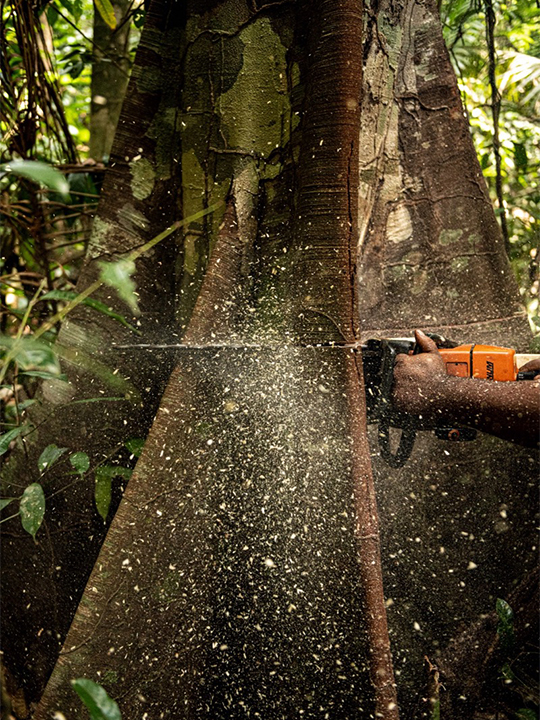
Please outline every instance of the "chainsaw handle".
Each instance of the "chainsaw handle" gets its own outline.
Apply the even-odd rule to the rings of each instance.
[[[394,468],[399,468],[403,466],[409,458],[412,452],[417,432],[413,419],[402,428],[400,442],[394,454],[390,446],[390,424],[388,418],[381,418],[378,427],[378,440],[381,457],[387,464]]]

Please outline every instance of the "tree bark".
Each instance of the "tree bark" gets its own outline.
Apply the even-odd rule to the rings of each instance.
[[[267,266],[261,266],[249,307],[235,288],[250,270],[251,245],[265,256],[262,228],[273,216],[261,213],[255,226],[252,200],[262,182],[275,179],[263,136],[273,132],[274,119],[258,115],[259,107],[240,105],[246,72],[254,67],[248,43],[256,36],[260,46],[279,49],[270,78],[257,76],[251,97],[285,75],[292,76],[277,43],[293,16],[279,4],[270,22],[254,7],[236,15],[237,27],[228,27],[223,5],[187,24],[185,66],[194,68],[198,77],[213,48],[203,55],[209,37],[218,44],[223,67],[232,67],[239,39],[245,52],[236,79],[220,77],[209,85],[210,106],[221,111],[217,130],[215,117],[192,123],[197,107],[190,104],[192,76],[186,74],[182,172],[190,184],[184,198],[192,210],[215,200],[215,177],[232,178],[224,220],[185,335],[186,347],[223,342],[221,350],[182,350],[142,456],[117,513],[37,715],[42,718],[55,709],[77,715],[67,680],[79,674],[100,679],[104,656],[108,651],[106,686],[114,694],[118,683],[122,710],[129,715],[181,711],[185,717],[229,717],[244,712],[284,718],[301,711],[311,718],[331,712],[344,718],[370,715],[397,718],[382,591],[376,513],[365,430],[365,403],[356,357],[331,343],[355,340],[355,258],[358,110],[361,75],[361,8],[356,2],[315,4],[312,33],[304,53],[307,84],[298,163],[292,176],[298,178],[298,213],[292,257],[280,268],[290,285],[278,278],[271,287]],[[184,268],[212,230],[210,225],[200,240],[186,232]],[[264,302],[271,296],[287,320],[273,325]],[[291,154],[278,173],[285,197],[297,188],[288,184]],[[375,697],[367,681],[365,644],[373,646],[371,666]],[[263,346],[258,350],[234,346],[243,338]],[[304,280],[311,274],[308,291],[311,314],[306,313]],[[148,521],[153,510],[166,523]],[[313,341],[322,339],[329,347],[313,348]],[[180,289],[190,295],[186,279]],[[352,541],[356,526],[359,548]]]
[[[360,283],[359,310],[363,337],[402,337],[417,327],[438,332],[457,341],[497,344],[527,351],[531,335],[475,153],[455,78],[442,37],[436,2],[381,3],[368,26],[360,148]],[[424,432],[418,435],[412,457],[401,470],[390,470],[379,457],[375,425],[370,436],[381,521],[385,591],[390,603],[389,620],[402,716],[410,717],[420,700],[426,654],[434,665],[457,634],[494,610],[496,597],[507,597],[510,590],[538,561],[534,554],[534,509],[537,505],[538,454],[480,434],[474,443],[445,443]]]
[[[127,462],[129,453],[122,449],[125,439],[146,436],[171,368],[171,359],[164,354],[142,357],[137,351],[117,350],[114,346],[163,337],[163,332],[174,332],[174,288],[175,238],[171,238],[137,261],[136,277],[141,314],[134,318],[112,289],[103,287],[96,296],[111,309],[129,318],[141,334],[136,334],[107,316],[80,305],[65,321],[57,341],[68,359],[62,365],[69,382],[44,382],[29,417],[36,430],[11,452],[9,460],[2,467],[2,493],[9,497],[20,497],[23,487],[40,480],[36,460],[49,443],[90,454],[91,469],[82,482],[74,484],[67,458],[43,478],[47,507],[44,521],[34,541],[22,528],[18,517],[2,524],[2,560],[3,606],[1,618],[4,660],[15,681],[23,687],[29,704],[41,695],[104,537],[105,527],[94,506],[94,468],[102,462]],[[138,51],[138,66],[134,71],[104,185],[86,261],[77,288],[80,292],[96,280],[100,271],[99,263],[123,256],[146,242],[177,219],[177,205],[180,192],[176,169],[174,124],[158,122],[163,106],[174,102],[176,84],[171,85],[171,64],[156,52],[154,43],[161,41],[165,58],[175,42],[175,21],[164,27],[165,5],[156,3],[147,18],[148,32]]]
[[[106,23],[97,9],[94,10],[92,75],[91,84],[90,127],[89,156],[97,162],[103,162],[109,159],[115,133],[129,79],[130,61],[129,53],[130,21],[125,21],[126,15],[132,4],[129,0],[116,0],[112,4],[117,22],[117,28],[113,30]]]
[[[162,172],[162,195],[182,184],[163,215],[156,204],[156,231],[168,224],[178,200],[183,218],[228,197],[225,208],[186,229],[178,255],[177,326],[171,330],[172,341],[191,322],[187,343],[229,343],[233,347],[182,350],[142,455],[93,572],[37,717],[53,709],[80,714],[68,680],[84,674],[103,684],[130,718],[167,711],[182,717],[230,717],[255,708],[262,716],[368,717],[376,711],[366,660],[377,622],[366,614],[365,592],[378,586],[376,605],[382,599],[372,484],[366,458],[362,392],[353,353],[334,346],[358,342],[355,305],[363,335],[403,334],[418,326],[441,330],[457,339],[526,342],[526,325],[472,147],[432,3],[384,3],[368,12],[361,130],[354,137],[354,94],[339,79],[358,58],[349,36],[359,24],[356,10],[340,28],[335,5],[289,4],[190,3],[186,10],[153,0],[136,69],[138,100],[124,112],[111,191],[128,187],[124,157],[133,155],[133,113],[149,112],[141,88],[156,99],[137,169],[131,167],[133,203],[107,209],[113,218],[103,247],[120,252],[133,240],[125,225],[155,203],[145,164],[148,152]],[[424,654],[434,659],[462,624],[472,624],[516,578],[508,568],[529,567],[536,475],[530,454],[488,439],[472,446],[443,446],[422,436],[408,466],[389,474],[373,450],[380,508],[385,587],[400,684],[402,716],[409,717],[421,693]],[[151,351],[136,350],[122,357],[120,368],[134,367],[141,382],[157,367]],[[148,318],[162,321],[150,280],[139,286],[156,314]],[[140,339],[121,336],[122,343],[164,340],[158,323]],[[355,236],[361,239],[360,293],[355,297]],[[317,32],[333,58],[331,71],[317,52]],[[383,646],[370,668],[388,668],[387,646]],[[356,144],[361,171],[356,210],[355,183]],[[43,651],[34,642],[35,624],[27,632],[35,658]],[[315,342],[331,344],[326,348],[297,347]],[[21,586],[13,565],[14,597]],[[36,592],[36,618],[44,616]],[[374,583],[365,582],[371,561]],[[200,286],[210,256],[206,286]]]

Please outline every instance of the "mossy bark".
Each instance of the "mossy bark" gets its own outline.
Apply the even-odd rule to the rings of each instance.
[[[307,84],[303,118],[292,140],[289,95],[303,75],[293,70],[282,42],[294,39],[290,27],[301,26],[302,13],[279,3],[273,12],[223,3],[199,14],[193,5],[182,44],[185,72],[181,118],[183,198],[192,213],[228,193],[220,230],[208,221],[185,232],[180,302],[183,318],[190,317],[179,358],[142,455],[112,525],[36,718],[57,709],[76,716],[79,711],[69,689],[69,678],[79,674],[103,680],[128,715],[172,713],[182,717],[230,717],[244,713],[285,718],[301,710],[309,718],[323,715],[397,717],[387,639],[385,630],[376,517],[358,364],[349,348],[311,348],[315,341],[341,341],[355,340],[355,260],[358,116],[361,75],[361,6],[356,2],[336,4],[324,1],[312,6],[311,32],[300,47]],[[262,232],[276,217],[260,198],[267,182],[291,210],[298,203],[290,256],[269,266],[260,262],[270,249]],[[308,277],[319,316],[315,322],[306,314],[304,280]],[[108,672],[118,679],[118,687],[107,681],[101,669],[106,655]],[[200,258],[212,251],[201,286]],[[369,646],[374,651],[371,672],[376,691],[369,686]],[[188,349],[218,342],[226,346],[218,350]],[[261,349],[234,349],[246,340]],[[291,249],[291,235],[287,232],[280,248]],[[337,323],[327,324],[327,316],[335,311]]]

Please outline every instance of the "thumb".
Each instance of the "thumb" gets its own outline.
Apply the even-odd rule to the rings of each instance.
[[[422,352],[429,353],[438,353],[439,351],[435,342],[430,338],[426,334],[420,330],[415,330],[415,335],[416,341]]]

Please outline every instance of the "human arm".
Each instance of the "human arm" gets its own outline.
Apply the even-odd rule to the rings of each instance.
[[[510,441],[530,447],[538,447],[540,434],[540,378],[530,381],[502,382],[447,376],[444,361],[433,340],[420,331],[415,331],[416,339],[422,353],[412,356],[401,354],[396,358],[394,369],[393,401],[398,410],[421,417],[425,421],[443,424],[468,426]],[[533,369],[538,361],[533,361],[523,369]]]

